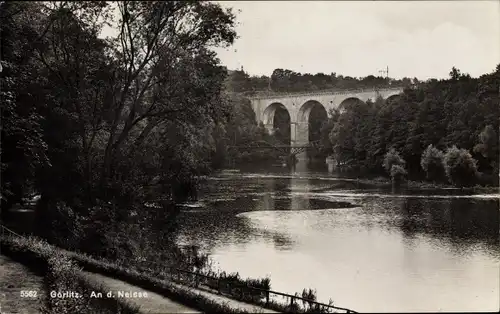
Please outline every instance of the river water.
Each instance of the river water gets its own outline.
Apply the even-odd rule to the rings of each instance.
[[[318,300],[327,303],[331,298],[335,305],[363,312],[474,311],[499,311],[500,285],[499,193],[466,195],[455,190],[431,190],[395,191],[388,189],[362,187],[354,181],[323,173],[288,173],[267,171],[258,173],[225,173],[212,177],[200,190],[199,201],[182,208],[179,241],[183,244],[197,244],[210,253],[216,267],[231,272],[238,271],[242,277],[271,277],[271,289],[292,294],[306,288],[317,289]]]

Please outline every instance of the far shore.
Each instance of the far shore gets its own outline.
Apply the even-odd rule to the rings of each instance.
[[[435,189],[465,191],[470,191],[493,192],[500,191],[500,187],[488,186],[477,186],[465,187],[461,188],[450,184],[444,183],[438,183],[422,181],[407,180],[402,183],[398,186],[402,188],[417,189]],[[374,179],[368,179],[362,178],[358,179],[354,178],[346,178],[347,179],[351,179],[356,180],[357,183],[375,188],[392,187],[392,181],[388,178],[379,177]]]

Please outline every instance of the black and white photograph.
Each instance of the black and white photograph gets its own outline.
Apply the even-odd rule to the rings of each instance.
[[[0,314],[293,313],[407,313],[500,312],[500,0],[458,1],[135,1],[0,1]]]

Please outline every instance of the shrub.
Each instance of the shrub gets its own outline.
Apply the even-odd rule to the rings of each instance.
[[[384,157],[383,166],[386,171],[390,174],[393,165],[397,165],[402,167],[403,168],[404,168],[406,163],[404,160],[394,148],[391,148],[385,155]]]
[[[394,182],[401,182],[407,174],[406,170],[401,166],[399,165],[393,165],[391,169],[391,170],[390,174],[393,181]]]
[[[459,149],[455,146],[447,150],[443,160],[443,164],[445,169],[446,174],[452,184],[456,185],[461,187],[474,185],[475,180],[477,175],[477,162],[466,149]]]
[[[19,262],[25,265],[39,274],[45,276],[47,287],[47,292],[45,300],[45,306],[42,310],[43,313],[100,313],[104,314],[125,313],[138,313],[138,308],[122,300],[108,299],[89,298],[91,291],[102,292],[106,290],[99,285],[86,279],[81,272],[73,263],[67,255],[45,242],[32,237],[26,238],[1,237],[1,247],[2,253]],[[50,291],[63,292],[73,291],[81,294],[86,297],[79,298],[73,297],[62,298],[50,296]]]
[[[407,173],[404,167],[406,163],[405,161],[393,147],[384,156],[383,166],[385,170],[389,173],[393,182],[400,182],[404,177]]]
[[[439,180],[443,177],[445,170],[444,172],[443,162],[444,154],[440,149],[435,148],[431,143],[421,155],[421,160],[420,164],[422,168],[426,173],[428,180]]]
[[[302,298],[308,300],[313,301],[313,302],[317,300],[317,291],[312,289],[311,288],[307,289],[304,288],[301,296]],[[308,304],[309,306],[309,308],[313,308],[313,304],[312,302],[308,302],[304,300],[302,300],[303,305],[305,308]]]

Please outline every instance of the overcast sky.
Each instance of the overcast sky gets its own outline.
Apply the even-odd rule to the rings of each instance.
[[[491,72],[500,61],[500,1],[393,1],[389,2],[375,1],[366,2],[338,1],[219,1],[222,6],[234,8],[238,21],[237,32],[240,37],[230,49],[217,49],[220,59],[230,70],[242,67],[252,75],[270,75],[275,68],[285,68],[304,73],[333,72],[344,75],[356,76],[379,75],[378,71],[388,66],[391,77],[417,77],[421,79],[446,77],[453,66],[474,76]]]

